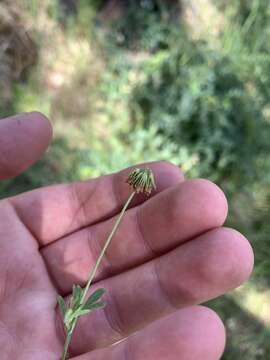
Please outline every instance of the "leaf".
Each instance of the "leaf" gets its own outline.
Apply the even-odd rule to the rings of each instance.
[[[68,309],[65,314],[65,316],[64,320],[65,324],[67,324],[71,322],[73,318],[73,315],[74,313],[72,309]]]
[[[72,303],[72,307],[76,309],[78,306],[80,304],[83,293],[83,292],[82,288],[78,285],[73,285]]]
[[[73,294],[74,298],[77,298],[81,296],[82,292],[82,287],[81,289],[80,285],[73,285]]]
[[[102,301],[98,302],[97,302],[90,304],[86,304],[83,306],[83,310],[87,309],[89,311],[93,310],[98,309],[104,308],[106,306],[106,302]]]
[[[59,295],[57,300],[61,311],[62,317],[65,318],[65,316],[67,309],[65,302],[62,296]]]
[[[103,288],[99,288],[101,289],[97,289],[93,294],[92,293],[86,302],[85,303],[83,307],[85,309],[91,309],[92,304],[96,303],[105,293],[106,291],[107,290]]]
[[[90,313],[90,310],[88,309],[81,308],[77,310],[73,315],[74,318],[79,318],[81,316],[86,315]]]

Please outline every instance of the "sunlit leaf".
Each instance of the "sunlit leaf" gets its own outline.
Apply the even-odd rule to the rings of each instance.
[[[74,318],[77,318],[81,316],[86,315],[90,313],[90,309],[81,308],[77,310],[74,314]]]

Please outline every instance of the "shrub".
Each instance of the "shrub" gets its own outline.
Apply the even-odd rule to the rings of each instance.
[[[135,89],[131,99],[131,105],[135,121],[140,122],[146,128],[153,125],[157,127],[159,134],[163,136],[165,147],[169,143],[176,144],[178,148],[186,148],[189,153],[198,158],[197,166],[192,170],[194,175],[206,176],[220,182],[226,182],[236,185],[244,178],[246,183],[255,178],[257,174],[256,160],[269,148],[265,136],[265,131],[269,129],[264,113],[265,94],[262,87],[258,86],[259,78],[254,74],[250,77],[249,71],[253,64],[249,62],[238,64],[235,58],[228,53],[212,49],[203,42],[187,42],[183,39],[176,44],[176,49],[157,54],[151,58],[148,64],[148,73],[145,80]]]

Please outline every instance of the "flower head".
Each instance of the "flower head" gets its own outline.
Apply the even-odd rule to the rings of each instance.
[[[131,185],[136,193],[144,193],[148,195],[152,192],[152,190],[156,188],[154,177],[152,170],[148,168],[135,168],[129,175],[127,181],[128,184]]]

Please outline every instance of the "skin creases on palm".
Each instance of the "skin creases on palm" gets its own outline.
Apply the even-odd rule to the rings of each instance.
[[[42,257],[40,254],[38,243],[31,233],[22,223],[11,204],[7,200],[0,202],[0,236],[1,240],[0,245],[0,337],[1,359],[6,360],[20,359],[21,360],[54,360],[59,359],[62,347],[62,340],[59,336],[59,332],[56,327],[56,296],[57,292],[51,281]]]

